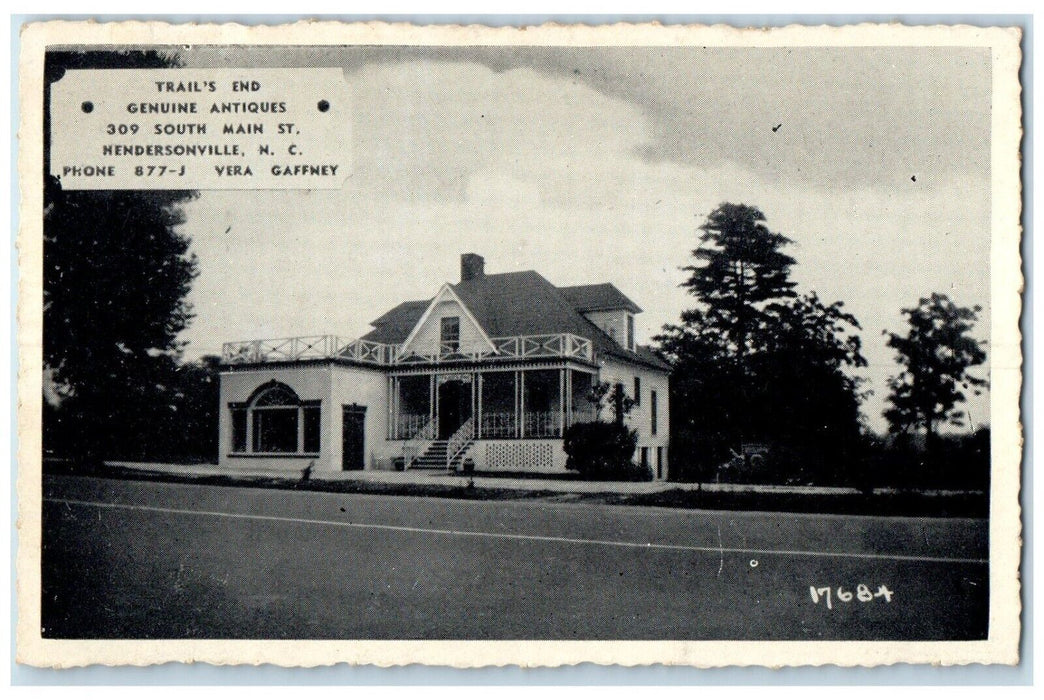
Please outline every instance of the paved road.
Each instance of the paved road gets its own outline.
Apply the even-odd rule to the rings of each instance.
[[[46,637],[64,638],[529,639],[978,639],[986,636],[988,612],[987,524],[985,520],[901,518],[706,511],[534,502],[492,502],[253,489],[63,477],[45,477],[42,620]],[[809,587],[821,589],[816,603]]]

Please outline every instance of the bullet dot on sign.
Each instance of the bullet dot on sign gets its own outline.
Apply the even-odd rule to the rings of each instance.
[[[90,101],[85,101],[81,104],[81,108],[84,113],[90,113],[93,111],[94,107],[93,103]]]
[[[319,112],[327,112],[331,106],[327,100],[320,100],[317,105]]]

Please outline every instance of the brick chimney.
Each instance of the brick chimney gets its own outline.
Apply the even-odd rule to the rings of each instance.
[[[466,253],[461,255],[461,274],[460,278],[462,282],[481,278],[485,276],[484,269],[484,258],[478,254],[472,253]]]

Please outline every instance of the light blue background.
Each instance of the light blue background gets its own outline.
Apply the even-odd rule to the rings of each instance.
[[[14,663],[16,611],[14,576],[17,540],[14,518],[17,512],[15,469],[10,470],[11,508],[11,685],[582,685],[1031,685],[1033,681],[1033,515],[1031,505],[1033,489],[1033,336],[1033,200],[1024,196],[1023,256],[1027,283],[1023,319],[1025,364],[1024,371],[1023,422],[1027,427],[1023,482],[1023,635],[1020,652],[1023,663],[1017,667],[934,667],[899,665],[890,667],[845,669],[835,667],[782,669],[734,668],[704,670],[670,667],[626,668],[585,665],[555,669],[510,668],[462,670],[416,666],[390,669],[341,665],[314,669],[285,669],[271,666],[245,667],[174,664],[143,668],[92,667],[60,670],[32,668]],[[794,23],[839,25],[860,22],[900,22],[913,25],[954,24],[1020,26],[1024,32],[1022,73],[1024,124],[1023,192],[1033,192],[1032,126],[1033,44],[1032,17],[1017,15],[583,15],[319,15],[316,19],[354,21],[382,20],[426,24],[532,25],[547,22],[601,24],[623,21],[638,22],[729,24],[736,26],[780,26]],[[22,24],[52,19],[117,21],[126,19],[208,23],[277,24],[306,18],[294,15],[12,15],[11,20],[11,258],[10,387],[17,384],[16,316],[18,275],[15,242],[18,228],[17,127],[19,120],[18,89],[19,34]],[[12,389],[10,435],[16,435],[16,397]],[[11,439],[11,465],[16,464],[17,443]]]

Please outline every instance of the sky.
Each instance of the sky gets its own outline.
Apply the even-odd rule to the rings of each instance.
[[[801,291],[816,291],[827,304],[838,299],[861,321],[869,396],[862,407],[870,425],[882,431],[887,378],[899,371],[883,332],[904,330],[900,311],[935,291],[948,294],[959,304],[983,306],[976,336],[988,342],[990,235],[990,70],[987,50],[944,48],[534,48],[347,47],[265,50],[265,66],[342,66],[353,116],[344,144],[351,170],[342,189],[325,191],[206,191],[185,206],[185,226],[201,270],[189,298],[198,316],[184,335],[187,358],[219,352],[224,341],[330,333],[351,338],[369,331],[369,322],[400,301],[431,298],[443,283],[458,281],[460,253],[481,253],[489,273],[535,269],[558,286],[611,281],[645,310],[636,318],[639,341],[646,341],[696,301],[680,287],[706,215],[724,201],[760,207],[770,228],[792,238],[793,276]],[[181,55],[186,66],[259,65],[259,54],[247,49],[233,55],[192,48]],[[968,401],[973,424],[988,423],[988,396]]]

